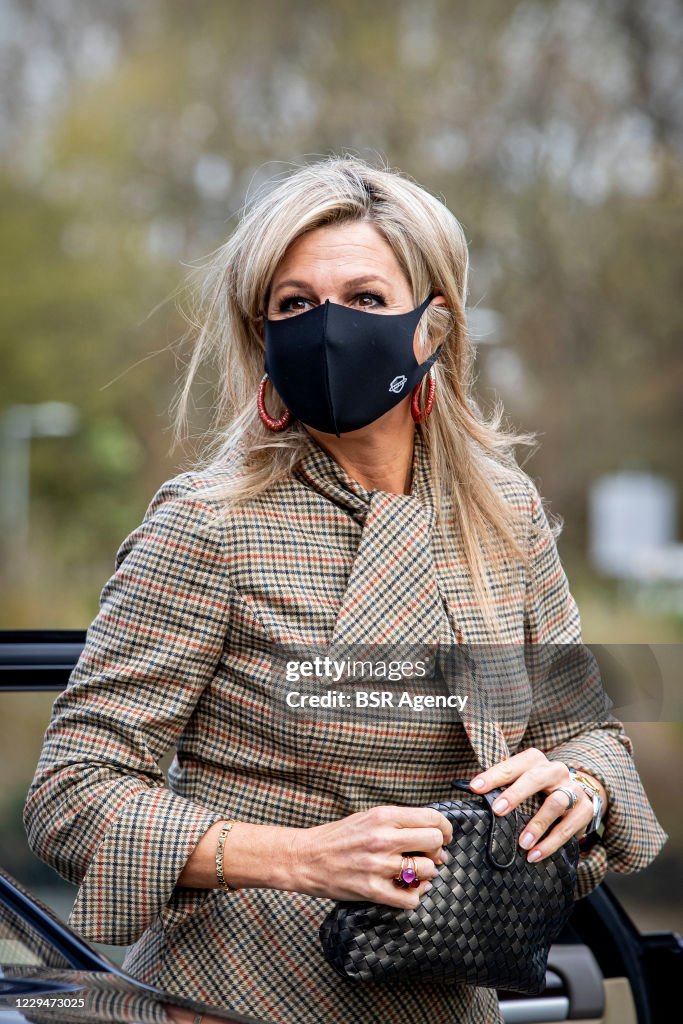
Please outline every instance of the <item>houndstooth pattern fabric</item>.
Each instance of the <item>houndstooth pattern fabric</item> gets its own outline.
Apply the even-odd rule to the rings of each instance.
[[[599,884],[607,869],[629,872],[651,862],[666,838],[643,791],[623,727],[613,721],[563,728],[463,714],[463,721],[363,719],[330,723],[286,711],[273,688],[271,653],[275,644],[321,645],[327,649],[365,643],[485,644],[491,641],[472,592],[459,537],[436,528],[427,446],[416,429],[411,495],[368,492],[313,440],[293,475],[221,520],[214,500],[195,496],[222,473],[185,472],[161,485],[140,525],[123,541],[69,685],[56,699],[23,815],[33,852],[80,889],[68,922],[89,940],[130,945],[124,967],[143,982],[266,1020],[302,1024],[355,1020],[372,1024],[494,1024],[501,1020],[495,991],[463,985],[403,984],[350,988],[321,956],[317,930],[334,901],[270,889],[183,889],[174,884],[195,846],[211,823],[228,817],[266,824],[307,828],[380,804],[424,805],[452,795],[449,779],[471,776],[515,751],[533,745],[600,778],[611,800],[603,844],[580,859],[578,895]],[[508,502],[528,514],[531,572],[514,565],[491,576],[505,643],[570,644],[580,642],[580,621],[537,490],[531,480],[500,476],[497,483]],[[175,744],[177,753],[165,780],[157,762]],[[519,682],[519,706],[530,703],[529,680]]]

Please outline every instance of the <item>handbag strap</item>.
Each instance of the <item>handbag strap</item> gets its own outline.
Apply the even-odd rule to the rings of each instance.
[[[488,809],[490,818],[490,827],[488,843],[488,857],[497,868],[504,869],[512,867],[517,853],[517,842],[519,827],[516,809],[503,816],[497,816],[492,809],[492,805],[503,791],[500,787],[486,793],[473,795],[478,797]],[[467,779],[458,778],[451,780],[451,785],[457,789],[472,794],[472,790]]]

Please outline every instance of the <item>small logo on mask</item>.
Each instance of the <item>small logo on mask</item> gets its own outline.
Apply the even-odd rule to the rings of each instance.
[[[404,375],[399,375],[394,378],[391,382],[389,386],[389,391],[393,393],[400,393],[403,389],[407,381],[407,377]]]

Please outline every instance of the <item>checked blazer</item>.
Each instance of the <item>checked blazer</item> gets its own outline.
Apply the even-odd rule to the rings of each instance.
[[[381,644],[474,645],[491,643],[474,596],[457,532],[437,529],[427,442],[416,428],[411,493],[368,492],[312,439],[293,473],[254,500],[218,516],[219,499],[199,494],[208,485],[220,483],[224,469],[184,472],[160,486],[139,526],[123,542],[68,687],[56,698],[23,814],[28,840],[35,853],[79,889],[69,923],[91,941],[130,945],[124,968],[144,982],[271,1022],[339,1022],[492,1024],[501,1020],[495,991],[437,984],[349,985],[323,959],[316,934],[333,901],[265,888],[226,893],[218,888],[186,889],[175,882],[206,828],[223,817],[305,829],[380,804],[422,805],[453,795],[450,784],[531,745],[602,780],[610,805],[602,843],[580,858],[578,896],[587,894],[609,870],[634,872],[651,863],[666,839],[643,790],[623,725],[608,716],[563,723],[534,718],[532,683],[521,671],[504,688],[517,713],[478,715],[476,686],[471,687],[473,711],[454,721],[439,715],[326,719],[289,712],[274,681],[271,654],[277,645],[302,644],[314,650]],[[491,465],[492,478],[510,506],[524,511],[530,568],[513,563],[489,573],[506,645],[580,645],[581,624],[538,491],[529,477]],[[157,763],[172,746],[176,751],[166,780]]]

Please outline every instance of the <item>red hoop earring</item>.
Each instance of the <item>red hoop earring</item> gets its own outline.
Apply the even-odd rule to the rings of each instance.
[[[436,387],[436,383],[433,364],[428,372],[428,393],[425,405],[424,410],[420,410],[419,405],[419,393],[421,385],[421,381],[416,385],[412,392],[411,411],[414,422],[418,424],[424,422],[431,413],[434,403]]]
[[[257,393],[257,406],[259,417],[264,425],[269,429],[274,432],[283,430],[287,427],[291,420],[292,415],[290,410],[286,409],[283,415],[278,419],[271,417],[267,411],[265,405],[265,389],[269,376],[267,372],[263,377],[259,385]]]

